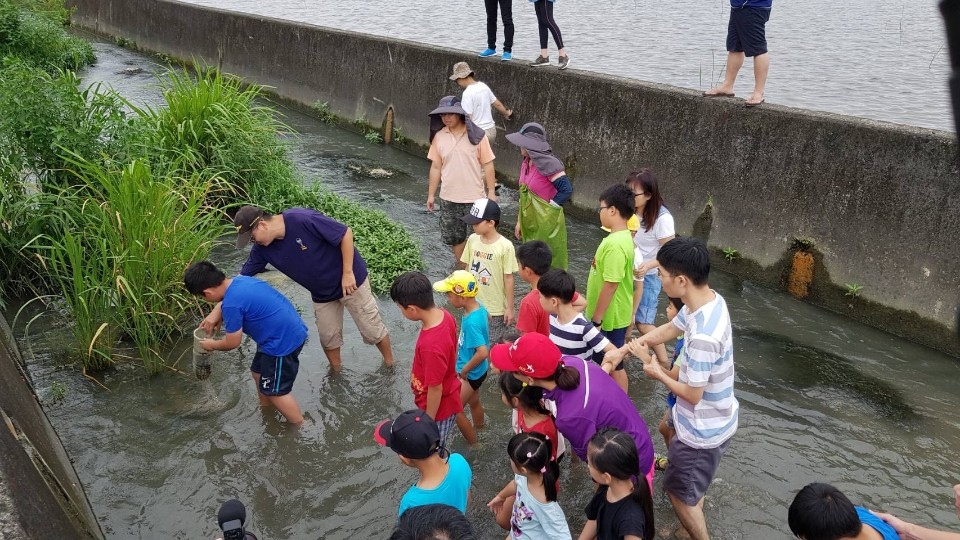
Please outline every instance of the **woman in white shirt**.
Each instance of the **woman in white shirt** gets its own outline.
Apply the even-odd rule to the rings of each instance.
[[[642,294],[635,297],[635,324],[641,335],[654,330],[661,285],[657,272],[659,266],[656,258],[659,247],[675,237],[674,218],[664,204],[654,172],[649,167],[629,173],[625,181],[626,185],[633,190],[635,197],[635,211],[640,220],[640,227],[634,237],[635,255],[642,257],[642,262],[635,261],[635,277],[643,279]],[[670,362],[665,347],[661,344],[654,348],[661,365],[668,366]]]

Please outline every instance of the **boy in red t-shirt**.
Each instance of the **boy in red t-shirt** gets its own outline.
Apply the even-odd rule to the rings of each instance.
[[[545,242],[538,240],[525,242],[516,248],[516,256],[519,267],[519,276],[533,289],[522,299],[517,319],[516,328],[520,335],[535,332],[549,337],[550,333],[549,314],[542,307],[539,300],[540,294],[537,288],[540,277],[551,268],[552,258],[552,253],[549,247]],[[586,307],[586,300],[575,291],[572,303],[575,308],[581,311]]]
[[[460,398],[461,384],[456,371],[457,345],[457,329],[455,320],[449,312],[435,305],[432,284],[426,276],[419,272],[407,272],[396,279],[390,288],[390,295],[405,318],[423,324],[415,346],[411,374],[411,385],[416,406],[435,420],[440,431],[441,446],[446,446],[448,436],[455,423],[456,415],[463,410]],[[474,439],[475,434],[465,434],[468,440]]]

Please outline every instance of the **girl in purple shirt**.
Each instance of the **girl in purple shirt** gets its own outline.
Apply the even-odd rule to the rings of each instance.
[[[527,333],[512,344],[495,345],[491,351],[490,360],[497,369],[513,372],[518,380],[544,389],[544,398],[553,400],[557,406],[556,425],[560,433],[569,440],[572,450],[581,460],[586,461],[589,442],[595,433],[604,427],[613,427],[630,435],[636,443],[641,473],[645,475],[649,485],[653,486],[654,462],[653,445],[646,425],[628,396],[598,364],[571,356],[564,356],[548,337],[535,333]]]

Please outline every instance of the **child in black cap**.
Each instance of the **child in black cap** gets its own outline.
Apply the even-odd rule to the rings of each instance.
[[[400,501],[398,515],[402,515],[408,508],[435,503],[447,504],[465,513],[468,497],[468,493],[472,480],[472,471],[468,463],[460,454],[454,453],[450,454],[440,444],[440,435],[436,424],[432,418],[422,410],[411,410],[403,413],[393,421],[387,420],[380,423],[374,431],[374,438],[380,444],[388,447],[398,454],[401,462],[406,465],[418,469],[420,477],[417,483],[409,488]]]

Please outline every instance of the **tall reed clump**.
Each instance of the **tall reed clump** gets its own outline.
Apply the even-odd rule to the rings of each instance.
[[[0,151],[0,300],[0,306],[13,297],[32,292],[39,294],[49,292],[49,281],[36,256],[24,248],[33,237],[55,232],[62,207],[41,195],[54,193],[77,179],[67,171],[68,163],[64,156],[64,149],[91,161],[126,160],[126,139],[130,130],[121,99],[111,91],[105,91],[97,84],[80,89],[78,78],[71,71],[53,75],[22,62],[11,60],[0,71]]]
[[[69,18],[74,8],[66,8],[63,0],[11,0],[11,4],[18,6],[24,10],[41,16],[63,26],[69,25]]]
[[[124,159],[128,118],[123,109],[123,103],[119,96],[96,83],[81,89],[79,78],[72,72],[67,71],[52,75],[22,62],[13,62],[0,70],[0,138],[0,150],[14,172],[34,178],[41,188],[46,183],[65,185],[74,179],[67,171],[63,148],[90,161],[108,156],[110,160]]]
[[[225,75],[215,69],[207,69],[195,74],[185,71],[172,71],[161,81],[165,108],[134,108],[149,134],[143,141],[145,152],[153,156],[154,162],[167,166],[174,165],[185,174],[214,171],[242,191],[248,183],[277,177],[290,178],[294,177],[294,168],[287,156],[286,148],[276,135],[289,131],[283,124],[276,120],[272,111],[256,102],[261,93],[260,87],[253,85],[244,86],[239,79]]]
[[[291,207],[306,207],[315,209],[349,226],[353,230],[356,248],[366,261],[371,288],[376,295],[386,293],[397,276],[411,270],[422,270],[425,266],[417,242],[403,226],[392,220],[382,211],[369,208],[323,189],[319,185],[307,186],[297,179],[285,180],[274,180],[254,183],[248,186],[247,195],[249,200],[274,214]]]
[[[58,11],[55,3],[49,2],[49,11],[40,13],[20,8],[16,3],[9,0],[0,0],[0,57],[14,57],[32,66],[41,68],[52,73],[61,70],[75,70],[93,63],[95,59],[92,46],[84,40],[66,33],[62,21],[57,20],[64,12]],[[32,5],[37,3],[29,3],[28,8],[41,7]]]
[[[105,367],[112,359],[111,351],[118,337],[132,341],[149,372],[157,372],[166,364],[159,347],[180,331],[179,324],[184,313],[198,307],[196,299],[185,292],[182,285],[182,272],[191,262],[207,257],[215,239],[228,231],[223,222],[223,214],[209,207],[206,200],[231,192],[218,175],[197,173],[183,176],[166,172],[154,173],[143,160],[135,160],[119,168],[110,168],[75,157],[72,171],[78,179],[77,185],[63,188],[57,198],[68,211],[59,236],[46,236],[38,242],[74,315],[76,339],[83,345],[85,367],[95,369]]]

